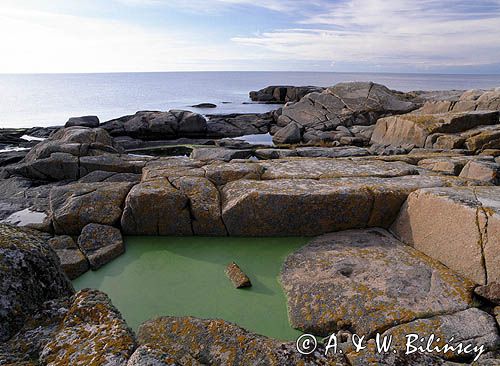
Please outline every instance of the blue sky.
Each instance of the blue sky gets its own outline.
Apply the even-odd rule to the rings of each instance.
[[[85,0],[0,0],[0,72],[84,72],[262,70],[278,71],[399,72],[500,73],[500,0],[287,0]]]

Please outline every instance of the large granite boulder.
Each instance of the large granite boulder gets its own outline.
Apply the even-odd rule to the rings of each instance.
[[[496,185],[500,185],[500,165],[494,161],[491,161],[478,159],[476,160],[472,160],[467,163],[462,170],[460,174],[460,177],[468,179],[478,180]]]
[[[140,183],[132,188],[126,199],[125,206],[121,220],[121,226],[124,233],[128,235],[193,235],[192,231],[190,213],[188,206],[188,197],[178,189],[173,186],[166,177],[161,179],[151,180]]]
[[[469,90],[464,92],[459,96],[450,97],[450,96],[443,98],[440,100],[427,100],[423,106],[416,112],[421,113],[436,113],[457,112],[463,112],[481,110],[500,111],[500,87],[492,90]]]
[[[62,236],[57,236],[49,240],[49,244],[56,252],[60,260],[61,267],[68,277],[70,279],[75,279],[84,273],[89,270],[89,263],[87,259],[75,242],[72,237],[64,235]]]
[[[272,124],[274,123],[274,118],[272,113],[265,113],[261,114],[240,114],[218,115],[207,115],[208,120],[207,129],[207,137],[213,138],[236,137],[246,135],[265,134],[269,132]]]
[[[40,309],[46,301],[72,295],[73,287],[61,270],[59,260],[56,254],[41,234],[36,232],[0,224],[0,342],[6,341],[20,329],[27,318],[34,312]]]
[[[84,227],[78,239],[78,245],[87,258],[91,268],[95,270],[119,256],[125,252],[125,248],[120,230],[110,226],[90,223]]]
[[[98,117],[96,116],[84,116],[80,117],[73,117],[68,120],[65,125],[65,128],[78,126],[83,127],[95,128],[99,127],[100,122]]]
[[[150,111],[141,111],[133,115],[126,116],[103,123],[100,127],[106,130],[113,136],[128,136],[145,140],[157,139],[170,139],[182,136],[202,137],[206,134],[207,126],[206,120],[202,115],[187,111],[176,110],[172,110],[168,112]]]
[[[329,232],[349,229],[371,227],[389,227],[409,194],[423,186],[432,187],[453,184],[453,181],[443,177],[433,176],[413,176],[389,179],[369,177],[354,177],[332,179],[304,179],[242,180],[228,183],[222,189],[222,217],[230,236],[284,236],[291,235],[304,236],[319,235]]]
[[[93,129],[85,127],[71,127],[58,130],[47,139],[41,142],[34,147],[19,164],[9,166],[6,171],[13,175],[20,175],[31,179],[48,181],[69,179],[74,180],[78,179],[80,175],[79,168],[79,161],[80,157],[89,156],[95,156],[120,152],[115,148],[111,136],[103,129]]]
[[[138,341],[141,346],[145,346],[158,352],[168,353],[175,361],[171,364],[188,365],[196,365],[200,364],[218,366],[255,365],[302,365],[306,366],[321,365],[343,366],[347,365],[341,355],[325,355],[324,347],[320,345],[314,353],[304,356],[297,352],[294,342],[283,342],[249,332],[231,323],[220,320],[206,320],[189,317],[180,318],[176,317],[162,317],[143,323],[138,329]]]
[[[182,192],[189,200],[188,206],[190,214],[192,230],[194,235],[215,236],[226,236],[227,234],[224,224],[221,217],[221,205],[219,192],[216,186],[208,179],[199,177],[180,177],[172,180],[172,185]]]
[[[500,214],[500,187],[457,187],[453,188],[438,188],[422,189],[411,194],[402,209],[391,229],[399,239],[461,274],[478,284],[484,284],[492,282],[500,282]]]
[[[389,115],[407,113],[417,108],[417,105],[405,99],[401,93],[395,92],[379,84],[359,82],[352,83],[340,83],[320,93],[314,92],[303,97],[299,102],[284,106],[281,114],[278,119],[278,126],[284,127],[293,122],[301,126],[304,130],[304,137],[308,134],[314,135],[319,131],[334,131],[338,126],[373,125],[379,117]]]
[[[224,161],[228,162],[235,159],[246,159],[251,157],[253,152],[251,149],[247,149],[241,150],[231,149],[220,147],[202,147],[198,148],[194,148],[190,156],[193,159],[204,161],[210,161],[215,160]]]
[[[406,144],[412,144],[418,147],[425,147],[430,136],[438,134],[449,134],[462,132],[483,125],[491,125],[498,124],[499,116],[498,112],[475,111],[473,112],[433,114],[407,114],[399,116],[393,116],[379,119],[377,123],[371,139],[372,143],[398,146]]]
[[[302,139],[302,135],[304,128],[299,124],[295,122],[291,122],[284,127],[279,130],[273,137],[273,142],[277,144],[293,144],[300,143]]]
[[[77,183],[54,187],[50,192],[50,204],[49,215],[53,223],[54,229],[57,234],[79,235],[81,231],[87,224],[94,223],[113,226],[119,224],[123,209],[124,203],[128,193],[133,185],[133,183],[112,183]]]
[[[282,104],[290,102],[297,102],[305,96],[310,93],[315,92],[321,93],[324,89],[324,88],[312,86],[269,86],[257,91],[251,91],[249,94],[251,101],[270,103],[280,103]]]
[[[368,337],[400,324],[404,324],[416,319],[457,312],[469,308],[472,303],[472,293],[473,283],[455,274],[444,266],[410,247],[403,244],[382,229],[370,229],[359,231],[348,231],[324,235],[315,239],[307,245],[288,256],[283,266],[280,278],[287,297],[290,322],[295,328],[318,335],[328,335],[337,330],[346,329]]]
[[[40,362],[45,365],[62,366],[73,365],[77,366],[92,365],[102,365],[125,366],[136,347],[134,335],[123,319],[120,313],[112,304],[108,296],[99,291],[86,289],[79,292],[71,299],[71,305],[56,332],[44,346],[40,355]]]

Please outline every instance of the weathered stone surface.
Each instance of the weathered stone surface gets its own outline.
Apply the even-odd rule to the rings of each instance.
[[[254,153],[255,156],[259,159],[263,160],[278,159],[290,157],[294,157],[298,156],[298,154],[296,150],[292,149],[278,149],[271,148],[267,149],[257,149]]]
[[[218,187],[222,186],[230,182],[242,179],[255,180],[259,180],[264,170],[260,165],[252,162],[244,163],[238,163],[234,162],[228,163],[222,163],[214,162],[203,167],[205,177],[212,181]]]
[[[324,348],[320,345],[316,352],[308,356],[302,356],[296,350],[294,342],[283,342],[251,333],[237,326],[222,320],[205,320],[189,317],[182,318],[170,317],[162,317],[143,323],[140,327],[138,333],[138,340],[140,345],[146,345],[150,348],[161,350],[170,354],[177,360],[189,360],[193,358],[198,362],[205,365],[235,366],[240,365],[302,365],[306,366],[319,365],[332,365],[342,366],[346,364],[341,356],[324,356]],[[184,364],[192,364],[188,362]]]
[[[85,156],[94,156],[118,152],[114,145],[111,137],[105,130],[98,128],[94,129],[83,127],[71,127],[59,130],[45,140],[36,145],[19,164],[8,166],[7,171],[12,175],[21,175],[28,178],[48,181],[69,179],[74,180],[79,179],[79,158]]]
[[[144,157],[134,157],[127,155],[117,155],[105,154],[107,155],[93,156],[87,156],[79,158],[79,176],[83,177],[92,172],[97,171],[103,171],[119,173],[129,173],[140,174],[148,161],[152,160],[152,158]]]
[[[90,267],[87,259],[83,253],[78,249],[59,249],[55,251],[60,259],[61,267],[68,277],[68,278],[72,280],[80,276],[84,273],[88,271]]]
[[[172,180],[172,185],[178,189],[190,200],[188,205],[190,213],[192,230],[194,235],[217,236],[226,236],[227,232],[221,218],[221,208],[219,192],[214,184],[209,179],[198,177],[182,177]]]
[[[96,170],[86,175],[77,182],[82,183],[94,183],[105,182],[110,183],[112,182],[116,183],[120,182],[121,183],[125,182],[138,183],[141,179],[141,174],[129,173],[119,173],[106,171]]]
[[[123,204],[132,184],[128,183],[76,183],[64,186],[54,187],[50,193],[50,216],[53,222],[55,232],[59,234],[78,235],[86,224],[94,223],[114,226],[119,222],[122,215],[122,210]]]
[[[278,119],[278,126],[284,127],[294,121],[305,129],[304,138],[307,133],[321,131],[334,131],[338,126],[369,125],[374,124],[377,119],[384,115],[407,113],[416,108],[415,104],[406,100],[399,94],[388,89],[382,85],[370,83],[356,82],[352,83],[341,83],[327,89],[321,93],[314,92],[304,97],[297,103],[286,105]]]
[[[0,342],[6,341],[23,326],[25,319],[35,311],[41,308],[44,303],[49,300],[71,295],[73,291],[72,285],[60,269],[59,262],[56,254],[41,234],[31,231],[0,224]]]
[[[496,305],[500,305],[500,283],[493,282],[487,285],[481,286],[475,288],[475,293],[481,297]]]
[[[221,148],[216,148],[204,147],[202,148],[194,148],[191,154],[191,158],[203,161],[219,160],[228,162],[234,159],[246,159],[252,156],[253,151],[250,149],[241,150]]]
[[[403,350],[406,349],[407,335],[412,334],[417,334],[421,337],[425,337],[425,342],[420,342],[420,338],[413,343],[414,346],[426,346],[428,338],[433,334],[436,341],[432,343],[434,347],[442,347],[446,344],[456,346],[461,343],[465,346],[468,345],[475,347],[484,346],[483,353],[489,351],[498,349],[500,346],[500,337],[497,330],[494,317],[476,308],[471,308],[453,314],[436,316],[428,319],[419,319],[406,324],[399,325],[390,329],[381,336],[393,336],[393,346],[397,349]],[[450,351],[435,353],[441,357],[447,359],[471,360],[475,358],[476,353],[462,354]]]
[[[211,138],[236,137],[245,135],[264,134],[268,133],[274,120],[272,112],[268,113],[260,114],[241,114],[219,115],[207,115],[208,120],[207,131],[207,137]]]
[[[437,172],[447,174],[458,176],[462,171],[464,167],[472,160],[477,159],[476,157],[460,156],[458,157],[439,157],[435,158],[423,159],[418,162],[418,166],[427,169]],[[468,179],[471,177],[463,177]]]
[[[322,147],[300,147],[294,150],[300,157],[311,158],[316,158],[320,157],[327,158],[357,157],[370,155],[369,149],[359,147],[351,146],[346,147],[328,147],[330,148]]]
[[[78,246],[85,254],[88,259],[90,266],[93,270],[96,270],[125,252],[125,248],[120,230],[111,226],[96,224],[88,224],[83,229],[78,239]]]
[[[64,297],[54,300],[50,300],[46,302],[37,310],[27,314],[27,318],[22,328],[7,341],[0,343],[0,365],[31,366],[38,366],[39,355],[44,346],[48,343],[57,331],[68,310],[70,303],[70,297]]]
[[[492,126],[484,126],[462,133],[462,137],[466,139],[464,144],[467,149],[474,152],[480,152],[487,149],[500,149],[500,124]]]
[[[491,125],[498,124],[499,112],[491,112],[477,111],[479,112],[455,113],[431,114],[426,115],[416,114],[408,114],[383,118],[378,120],[371,139],[371,143],[386,144],[396,146],[407,144],[413,144],[418,147],[424,147],[429,136],[438,133],[459,133],[481,125]]]
[[[291,122],[274,134],[273,138],[273,142],[277,144],[294,144],[298,143],[302,140],[302,136],[303,128],[302,126],[295,122]]]
[[[80,117],[73,117],[68,120],[65,125],[65,128],[78,126],[83,127],[95,128],[99,127],[100,122],[98,117],[96,116],[84,116]]]
[[[190,214],[188,206],[189,198],[174,186],[166,178],[143,182],[133,187],[126,199],[124,211],[121,220],[121,226],[124,233],[130,235],[192,235]]]
[[[257,91],[251,91],[249,95],[252,101],[262,102],[281,103],[296,102],[306,95],[312,92],[322,92],[324,88],[312,86],[269,86],[265,88]]]
[[[185,365],[196,366],[204,366],[193,358],[193,357],[188,354],[184,355],[178,360],[167,351],[163,350],[159,347],[154,348],[145,345],[137,348],[129,360],[126,366],[181,366]]]
[[[265,180],[276,179],[322,179],[342,177],[393,177],[417,174],[417,170],[414,166],[401,162],[387,162],[372,160],[362,160],[315,158],[316,159],[298,158],[291,158],[272,161],[266,161],[259,163],[265,170],[261,178]]]
[[[500,258],[498,254],[500,250],[500,187],[457,187],[453,188],[440,188],[422,189],[411,194],[408,199],[391,229],[399,239],[431,257],[440,261],[450,268],[479,284],[485,284],[491,282],[500,282]]]
[[[479,160],[470,160],[464,167],[459,176],[463,178],[477,180],[498,185],[500,185],[500,165],[493,161]]]
[[[372,226],[388,227],[396,217],[402,205],[409,193],[423,186],[433,187],[453,183],[442,177],[411,176],[391,179],[354,177],[333,179],[280,179],[268,181],[259,181],[243,180],[229,183],[222,188],[222,216],[229,235],[240,236],[256,236],[317,235],[334,231]]]
[[[100,127],[106,130],[113,136],[128,136],[146,140],[167,138],[173,138],[181,136],[202,136],[206,135],[207,125],[206,119],[202,115],[187,111],[172,110],[168,112],[148,111],[142,111],[138,112],[134,115],[126,116],[103,123]]]
[[[457,275],[442,265],[410,247],[403,245],[382,229],[371,229],[359,231],[349,231],[325,235],[315,239],[306,246],[287,257],[281,272],[281,282],[287,296],[290,323],[296,328],[319,335],[327,335],[340,329],[349,329],[356,333],[370,336],[377,332],[382,332],[391,327],[418,319],[467,309],[472,303],[471,295],[473,284]]]
[[[72,297],[71,305],[56,333],[44,347],[41,353],[40,361],[44,364],[56,366],[78,365],[126,365],[135,348],[135,342],[133,333],[127,326],[120,313],[111,303],[110,299],[102,292],[95,290],[82,290]]]
[[[248,277],[241,269],[236,263],[232,262],[226,268],[225,272],[227,276],[231,281],[234,287],[236,288],[240,288],[251,287],[252,285],[250,280]]]

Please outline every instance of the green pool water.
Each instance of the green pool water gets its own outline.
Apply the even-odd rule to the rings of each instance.
[[[130,327],[137,329],[138,325],[147,320],[162,315],[224,319],[256,333],[284,340],[295,340],[300,333],[290,327],[287,316],[285,296],[278,282],[278,277],[281,266],[287,255],[307,242],[307,238],[223,238],[179,237],[129,237],[125,239],[126,253],[95,272],[90,271],[73,281],[76,289],[95,288],[106,292],[123,315]],[[224,273],[225,266],[234,260],[251,279],[253,286],[248,289],[235,289]]]

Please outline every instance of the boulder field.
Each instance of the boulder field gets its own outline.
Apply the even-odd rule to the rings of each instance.
[[[69,119],[66,128],[31,132],[45,137],[19,158],[3,160],[0,176],[0,285],[0,365],[459,365],[498,365],[500,361],[500,199],[499,90],[400,93],[374,83],[343,83],[330,88],[271,87],[253,94],[255,100],[284,104],[280,110],[263,115],[203,116],[187,111],[143,112],[100,124],[96,116]],[[104,265],[126,251],[123,235],[232,236],[309,236],[311,241],[285,258],[279,278],[286,297],[290,325],[319,338],[337,333],[342,354],[327,353],[326,342],[320,342],[316,351],[307,356],[298,353],[294,342],[285,342],[252,333],[223,320],[163,315],[142,324],[134,334],[106,294],[96,290],[74,291],[70,280]],[[405,355],[405,336],[411,333],[441,338],[436,344],[469,345],[482,353],[478,362],[472,362],[477,354],[449,352]],[[130,155],[131,146],[153,147],[168,140],[188,142],[191,156]],[[260,146],[231,139],[209,140],[215,138],[271,133],[280,146]],[[393,338],[394,352],[379,354],[374,349],[377,334]],[[358,353],[353,346],[354,334],[365,335],[368,347]],[[22,132],[8,132],[11,141]]]

